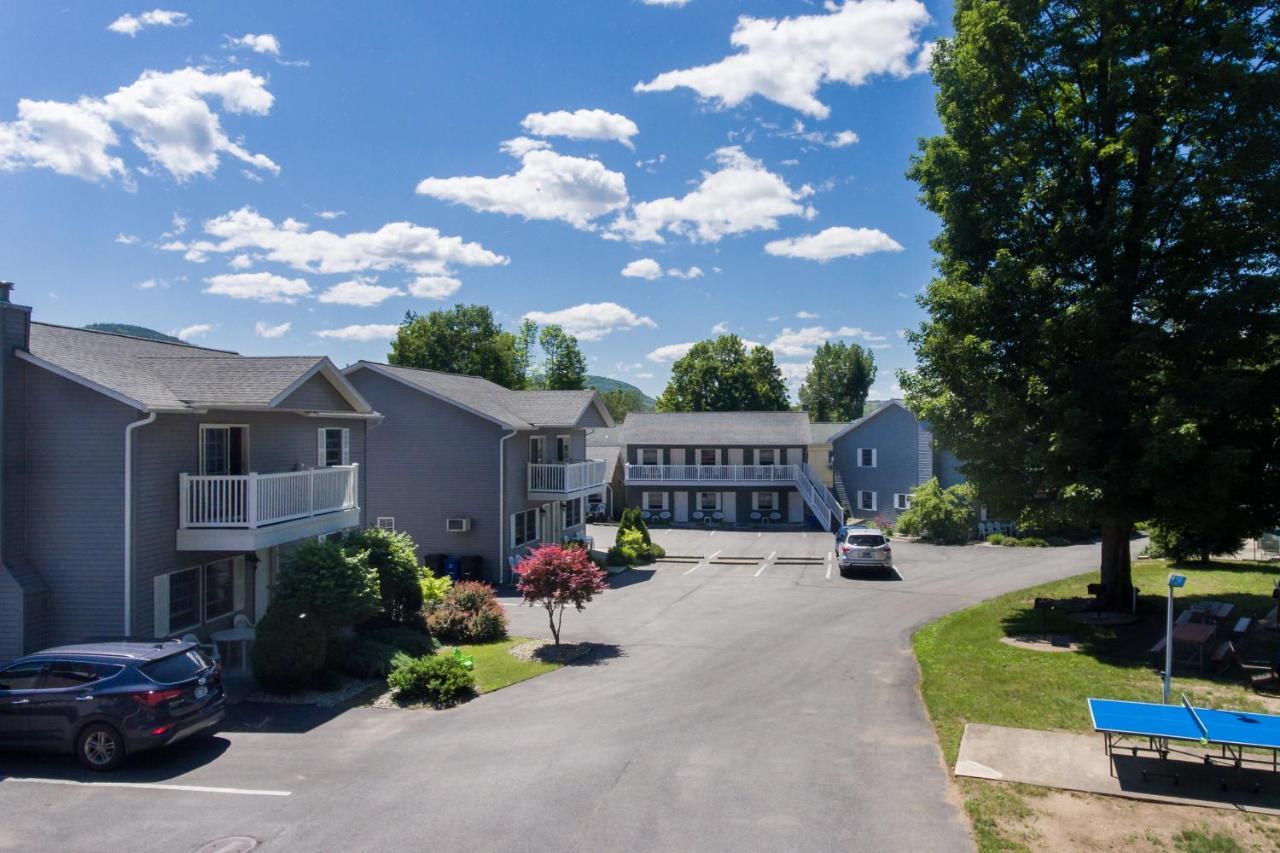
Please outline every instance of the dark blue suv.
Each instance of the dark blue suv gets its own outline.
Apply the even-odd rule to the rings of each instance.
[[[173,743],[196,734],[212,734],[226,715],[220,668],[191,643],[172,642],[103,642],[52,648],[19,659],[0,670],[0,749],[73,752],[85,767],[99,771],[115,769],[132,753]]]

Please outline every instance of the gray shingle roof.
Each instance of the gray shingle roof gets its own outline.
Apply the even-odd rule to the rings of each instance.
[[[479,377],[360,361],[346,371],[363,367],[373,369],[517,429],[529,429],[558,426],[572,426],[578,423],[597,395],[593,390],[574,391],[512,390]]]
[[[705,412],[701,413],[630,413],[625,422],[625,439],[627,444],[704,445],[808,445],[810,440],[808,415],[800,412]]]
[[[853,422],[814,422],[810,424],[811,444],[823,444],[830,443],[832,436],[849,426]]]
[[[625,444],[624,426],[620,424],[611,429],[601,428],[595,428],[587,430],[586,437],[586,443],[589,448],[599,447],[619,447]]]
[[[31,323],[30,354],[55,367],[151,409],[176,410],[207,407],[266,406],[314,368],[328,362],[324,356],[246,357],[234,352],[39,323]]]

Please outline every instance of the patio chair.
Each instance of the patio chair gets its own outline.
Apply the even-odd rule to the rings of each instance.
[[[780,512],[776,511],[772,511],[769,515],[770,520],[775,521],[781,520],[782,516]]]
[[[700,511],[694,511],[692,514],[692,518],[696,521],[702,521],[704,518],[704,514]]]
[[[199,648],[209,650],[210,656],[215,662],[222,660],[216,643],[208,643],[210,644],[201,643],[197,636],[193,633],[188,633],[181,636],[181,641],[194,644]]]
[[[650,511],[646,510],[642,510],[641,514],[641,518],[646,521],[651,520],[654,516]]]
[[[757,522],[762,520],[762,514],[757,511],[753,511],[750,514],[750,519]]]
[[[717,522],[722,522],[724,519],[724,512],[717,511],[712,514],[712,519]]]
[[[246,614],[238,613],[233,619],[233,628],[251,628],[255,627],[253,623]]]
[[[460,663],[461,663],[464,668],[470,670],[474,668],[474,660],[473,656],[463,655],[460,649],[455,647],[452,654],[453,658]]]
[[[669,511],[664,511],[659,514],[659,518],[664,521],[670,520],[672,517],[672,513]]]

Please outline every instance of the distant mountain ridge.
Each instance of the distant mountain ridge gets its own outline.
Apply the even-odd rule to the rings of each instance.
[[[171,343],[186,343],[179,338],[148,328],[130,324],[116,323],[94,323],[84,326],[86,330],[105,332]]]
[[[592,375],[586,375],[584,379],[584,386],[603,392],[613,390],[625,390],[634,392],[642,398],[646,411],[653,411],[656,407],[656,401],[635,386],[624,381],[607,377]]]

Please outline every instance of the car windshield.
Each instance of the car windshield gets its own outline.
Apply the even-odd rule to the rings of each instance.
[[[883,535],[879,534],[855,534],[849,534],[847,542],[850,546],[865,548],[873,548],[882,546],[886,544]]]
[[[153,661],[141,667],[142,672],[155,682],[165,684],[177,683],[193,677],[210,666],[209,662],[199,650],[193,649],[174,655]]]

